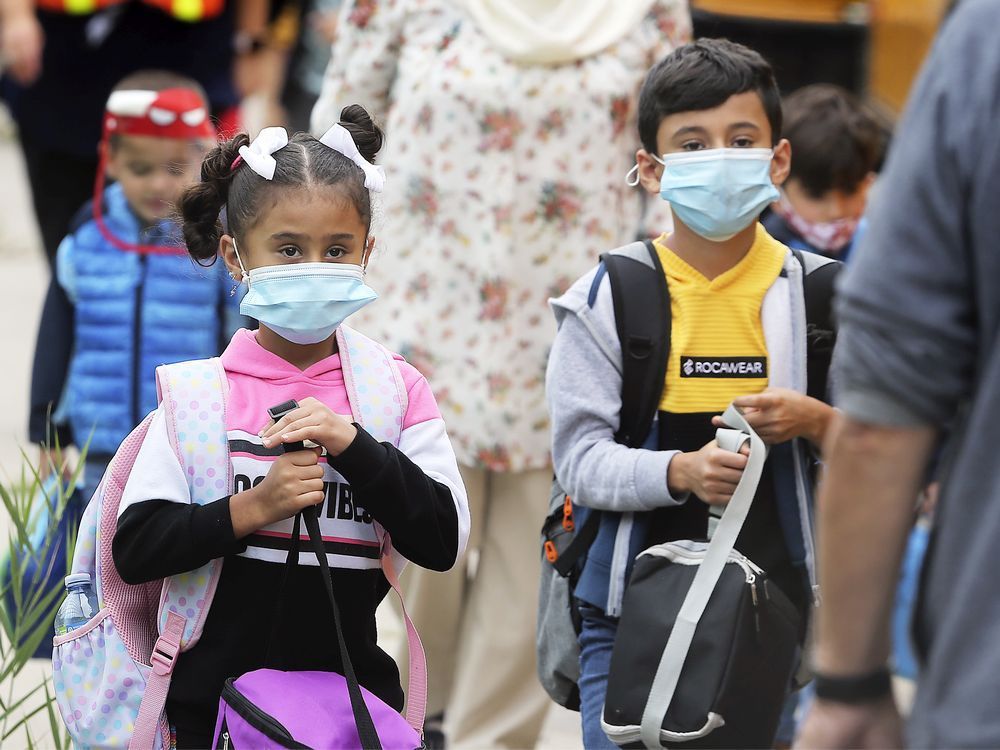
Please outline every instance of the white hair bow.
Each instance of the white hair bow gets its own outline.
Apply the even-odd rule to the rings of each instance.
[[[345,156],[362,169],[365,175],[364,187],[373,192],[381,192],[384,188],[386,178],[383,168],[372,164],[362,156],[352,136],[348,130],[338,123],[334,125],[319,139],[321,143]]]
[[[239,147],[239,154],[251,169],[266,180],[272,180],[276,167],[276,161],[272,154],[288,144],[288,136],[286,130],[281,127],[268,127],[261,130],[249,145]]]

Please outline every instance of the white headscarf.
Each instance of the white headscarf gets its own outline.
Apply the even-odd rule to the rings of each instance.
[[[620,40],[639,25],[656,0],[454,0],[464,8],[478,27],[506,58],[521,64],[560,64],[572,62],[602,51]]]

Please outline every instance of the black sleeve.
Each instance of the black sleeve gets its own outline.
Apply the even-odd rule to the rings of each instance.
[[[36,344],[33,366],[30,396],[29,427],[29,439],[34,443],[54,445],[57,439],[60,446],[72,445],[72,435],[68,425],[57,425],[51,422],[51,415],[60,401],[68,375],[70,360],[74,344],[74,308],[64,290],[53,275],[44,303]]]
[[[356,424],[358,435],[342,454],[328,459],[331,466],[349,481],[356,502],[372,515],[390,534],[394,547],[411,562],[431,570],[446,571],[454,565],[458,551],[458,516],[451,490],[446,485],[431,478],[405,455],[389,443],[380,443]]]
[[[244,551],[247,545],[235,538],[229,508],[229,496],[203,506],[183,504],[164,500],[148,500],[130,506],[119,518],[112,549],[114,563],[123,581],[134,585],[197,569],[212,560]]]

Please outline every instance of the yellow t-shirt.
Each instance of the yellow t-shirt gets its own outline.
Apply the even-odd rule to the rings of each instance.
[[[780,274],[786,253],[786,247],[775,240],[758,224],[754,244],[738,264],[713,280],[709,280],[670,250],[662,237],[655,242],[670,291],[672,318],[670,352],[660,410],[674,414],[721,413],[735,397],[762,392],[768,385],[768,355],[761,319],[761,307],[765,294]]]

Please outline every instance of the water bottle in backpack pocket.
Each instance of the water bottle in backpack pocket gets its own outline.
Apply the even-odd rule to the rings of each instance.
[[[108,616],[108,609],[99,609],[90,573],[77,573],[66,577],[67,595],[56,615],[55,628],[53,672],[59,706],[73,737],[90,746],[113,745],[125,742],[133,729],[128,713],[138,707],[129,705],[130,687],[144,685],[144,677],[127,653]]]
[[[90,573],[78,573],[67,576],[65,580],[66,596],[62,604],[57,611],[54,623],[55,636],[63,636],[70,632],[84,627],[98,612],[97,598],[92,585]]]
[[[79,747],[127,747],[135,727],[135,720],[151,668],[134,660],[130,655],[111,618],[109,609],[103,608],[83,627],[55,638],[53,653],[53,678],[58,707],[71,736]]]

